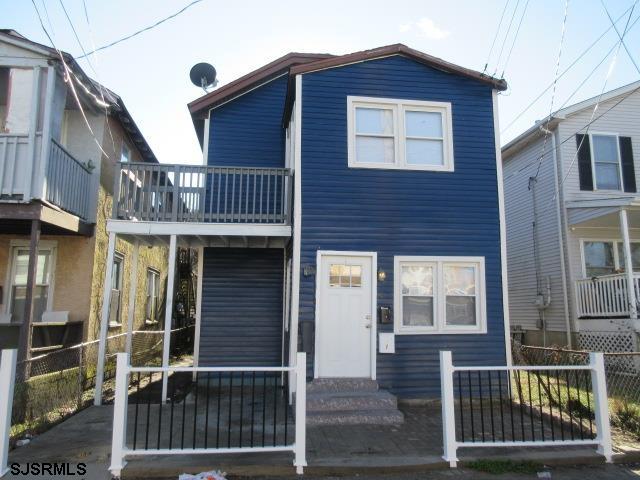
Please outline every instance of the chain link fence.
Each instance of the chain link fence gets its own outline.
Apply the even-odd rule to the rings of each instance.
[[[16,380],[13,406],[11,436],[14,440],[43,432],[64,419],[91,404],[93,400],[97,366],[99,341],[95,340],[35,357],[18,365],[17,371],[25,371],[27,380]],[[132,331],[131,362],[133,366],[156,366],[161,365],[164,331]],[[116,354],[126,351],[127,333],[107,337],[103,390],[103,400],[108,403],[113,399],[116,368]],[[171,330],[171,357],[182,357],[192,352],[194,333],[194,325]]]
[[[612,415],[618,414],[622,410],[640,412],[640,352],[604,352],[607,387],[607,391],[612,409]],[[515,340],[512,344],[513,360],[515,365],[583,365],[589,362],[589,352],[585,351],[523,345]]]

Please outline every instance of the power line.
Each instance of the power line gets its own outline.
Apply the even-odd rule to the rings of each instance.
[[[498,66],[502,57],[502,54],[508,37],[518,8],[521,0],[517,0],[514,10],[513,10],[511,18],[504,38],[502,44],[496,63],[496,66],[492,75],[495,76],[497,72]]]
[[[109,48],[115,45],[132,38],[142,33],[152,29],[158,26],[167,21],[176,17],[188,9],[192,6],[203,1],[204,0],[194,0],[178,11],[171,15],[162,19],[151,25],[103,46],[102,46],[80,56],[76,57],[76,59],[80,59],[99,51]]]
[[[504,65],[502,71],[501,78],[504,78],[504,74],[505,72],[518,37],[529,3],[529,0],[527,0],[520,19],[517,29],[515,33],[514,38]]]
[[[588,53],[614,26],[610,26],[597,38],[566,68],[562,71],[558,77],[559,80]],[[553,85],[553,81],[517,115],[505,128],[501,130],[501,134],[503,134],[507,131],[548,91]],[[612,51],[616,48],[618,42],[616,41],[604,57],[602,61],[607,58]],[[626,11],[621,14],[615,21],[616,23],[622,19],[633,7],[629,7]],[[629,28],[629,30],[634,27],[640,17],[638,17]]]
[[[620,34],[607,8],[603,1],[603,0],[600,1],[612,25],[626,52],[629,58],[638,72],[640,74],[640,69],[635,61],[626,44],[623,38]]]
[[[510,0],[506,0],[504,5],[500,19],[494,36],[484,68],[482,73],[485,73],[488,67],[491,55],[493,51],[498,35],[500,31],[503,20]]]

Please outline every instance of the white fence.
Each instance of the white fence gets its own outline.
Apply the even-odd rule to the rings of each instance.
[[[119,476],[126,463],[125,458],[142,455],[211,454],[290,451],[294,453],[294,466],[300,475],[306,463],[306,353],[298,353],[294,367],[131,367],[126,353],[117,354],[117,364],[111,462],[110,471],[115,476]],[[293,423],[290,424],[289,385],[289,373],[295,373],[296,395]],[[154,387],[164,375],[169,378],[168,398],[163,398]]]
[[[611,274],[592,278],[576,280],[577,313],[579,318],[588,317],[594,318],[601,317],[623,317],[629,315],[629,303],[626,274]],[[636,299],[640,298],[640,274],[634,274],[634,286]]]
[[[457,464],[457,449],[461,447],[526,447],[572,445],[597,445],[599,453],[610,463],[612,458],[612,447],[608,408],[604,358],[602,353],[590,353],[589,365],[538,366],[453,366],[451,351],[441,351],[440,355],[444,458],[454,468]]]

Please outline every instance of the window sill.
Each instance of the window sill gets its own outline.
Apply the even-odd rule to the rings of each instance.
[[[421,166],[399,165],[377,164],[356,163],[352,162],[347,165],[351,169],[373,169],[384,170],[407,171],[425,171],[437,173],[451,173],[455,171],[453,165],[437,166]]]
[[[158,325],[159,323],[159,321],[155,320],[156,321],[146,320],[145,321],[145,325]]]
[[[108,328],[110,329],[121,328],[122,326],[122,324],[120,323],[109,323]]]
[[[472,329],[439,329],[403,329],[399,330],[394,328],[394,334],[397,335],[457,335],[462,334],[466,335],[477,334],[486,334],[487,332],[486,328],[476,328]]]

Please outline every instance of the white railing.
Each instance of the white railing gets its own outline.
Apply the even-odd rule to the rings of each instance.
[[[270,452],[290,451],[294,453],[294,465],[298,474],[302,474],[306,463],[306,353],[297,353],[296,366],[286,367],[132,367],[125,352],[117,355],[117,364],[111,461],[109,469],[114,476],[119,477],[128,457],[141,455],[210,454]],[[288,379],[291,373],[295,374],[296,397],[293,424],[294,436],[290,442]],[[151,384],[166,375],[170,378],[169,397],[152,399]],[[129,406],[129,395],[135,396],[135,401]],[[130,381],[136,385],[137,389],[130,390]]]
[[[52,139],[47,167],[47,180],[46,199],[60,208],[85,220],[89,220],[91,204],[90,200],[93,192],[92,176],[91,171],[74,157],[59,143]]]
[[[612,448],[607,396],[604,358],[602,353],[590,353],[588,365],[547,366],[453,366],[451,351],[440,351],[441,393],[444,458],[454,468],[457,464],[457,449],[463,447],[521,447],[579,445],[598,445],[597,450],[608,462],[612,462]]]
[[[25,167],[30,160],[29,157],[29,135],[0,134],[0,197],[5,198],[21,200],[25,191],[26,174],[30,170]]]
[[[627,274],[615,274],[577,280],[576,283],[576,293],[577,313],[579,318],[618,317],[629,316],[629,304],[626,275]],[[640,298],[640,274],[634,274],[634,285],[636,294],[636,298]]]
[[[15,377],[17,354],[17,349],[6,349],[1,351],[0,364],[0,385],[3,391],[0,397],[0,477],[3,477],[8,471],[8,457],[9,443],[15,382]]]

